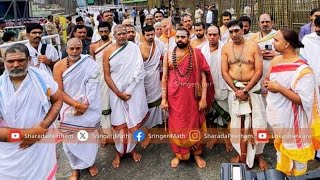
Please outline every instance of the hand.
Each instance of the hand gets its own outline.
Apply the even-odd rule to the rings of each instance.
[[[38,61],[45,64],[50,64],[50,60],[48,59],[46,55],[39,55],[38,57]]]
[[[162,109],[166,110],[168,107],[168,101],[166,99],[162,99],[161,104],[161,109]]]
[[[88,108],[88,104],[83,103],[79,103],[77,107],[78,108],[75,108],[76,111],[74,115],[77,116],[83,115],[87,110]]]
[[[206,99],[202,99],[200,100],[198,106],[199,104],[199,111],[205,111],[207,107],[207,104]]]
[[[119,96],[118,96],[121,100],[126,101],[130,99],[131,97],[131,95],[127,93],[119,93]]]
[[[48,129],[44,128],[41,126],[43,122],[41,122],[41,123],[30,129],[28,129],[22,130],[22,142],[20,143],[20,147],[21,149],[25,149],[31,146],[38,141],[40,141],[41,140],[40,135],[46,134],[48,131]],[[33,136],[37,136],[34,138],[24,138],[28,135]]]
[[[248,99],[248,95],[244,93],[242,89],[238,90],[235,92],[235,94],[238,100],[242,101],[246,101]]]
[[[276,81],[270,81],[266,79],[264,82],[264,87],[266,87],[268,91],[270,91],[274,93],[278,93],[280,88],[281,88],[281,85]]]
[[[263,59],[268,60],[272,60],[276,54],[274,50],[262,50],[262,53]]]

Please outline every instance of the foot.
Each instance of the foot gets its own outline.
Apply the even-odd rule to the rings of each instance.
[[[96,176],[98,173],[98,168],[94,165],[90,167],[89,168],[88,170],[91,176]]]
[[[145,140],[141,142],[141,147],[145,149],[146,149],[149,144],[150,144],[151,140],[151,138],[146,137],[146,139]]]
[[[141,154],[134,150],[132,153],[132,156],[135,162],[139,162],[141,159]]]
[[[105,147],[107,144],[107,138],[100,138],[100,145],[101,147]]]
[[[256,159],[258,163],[258,165],[260,169],[260,170],[265,171],[268,169],[268,163],[264,160],[262,155],[256,155]]]
[[[71,176],[70,175],[69,180],[78,180],[80,173],[78,170],[73,170]]]
[[[196,162],[199,168],[201,169],[206,167],[206,163],[204,159],[203,159],[199,156],[194,156]]]
[[[230,141],[230,139],[224,139],[226,151],[229,152],[233,151],[233,147]]]
[[[115,157],[112,162],[112,166],[115,168],[118,168],[120,165],[120,157],[119,153],[116,153]]]
[[[179,165],[180,161],[178,157],[174,157],[171,161],[171,167],[175,168]]]
[[[217,141],[217,139],[210,139],[207,143],[207,147],[208,149],[212,149],[215,145]]]

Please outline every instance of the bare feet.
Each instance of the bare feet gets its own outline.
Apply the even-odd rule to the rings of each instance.
[[[233,151],[233,147],[231,143],[229,138],[226,138],[224,139],[226,151],[229,152]]]
[[[107,144],[107,138],[100,138],[100,143],[101,147],[105,147]]]
[[[115,157],[112,162],[112,166],[115,168],[118,168],[120,165],[120,154],[118,153],[116,153]]]
[[[141,159],[141,155],[135,150],[133,150],[132,153],[131,153],[133,158],[135,162],[139,162]]]
[[[151,140],[151,138],[146,137],[145,140],[144,139],[141,143],[141,147],[145,149],[146,149],[149,144],[150,144]]]
[[[260,169],[260,170],[264,171],[268,169],[269,168],[267,162],[264,160],[262,155],[256,155],[256,160],[258,161],[258,165]]]
[[[207,142],[207,147],[208,149],[212,149],[215,145],[217,143],[217,139],[213,139],[215,138],[211,139]]]
[[[101,147],[104,147],[109,144],[113,144],[114,142],[112,138],[108,138],[104,137],[99,139],[101,140],[100,141]],[[105,133],[104,136],[107,136]]]
[[[78,180],[80,174],[79,170],[73,170],[71,176],[70,175],[69,180]]]
[[[96,176],[98,173],[98,168],[94,165],[90,167],[89,168],[88,170],[91,176]]]
[[[204,159],[203,159],[199,156],[194,156],[196,162],[199,168],[201,169],[206,167],[206,163]]]
[[[171,161],[171,167],[175,168],[179,165],[180,161],[178,157],[174,157]]]

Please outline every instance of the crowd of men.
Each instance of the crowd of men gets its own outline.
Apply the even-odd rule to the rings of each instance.
[[[244,163],[251,169],[256,161],[261,170],[268,170],[268,165],[263,156],[265,141],[261,141],[269,125],[275,137],[274,142],[277,153],[277,169],[288,175],[303,175],[307,170],[307,162],[315,158],[320,142],[317,131],[320,127],[319,105],[319,71],[317,59],[320,55],[320,9],[312,10],[309,34],[304,31],[301,44],[297,33],[289,29],[273,30],[273,18],[268,13],[260,14],[259,21],[260,32],[250,33],[251,19],[245,16],[232,21],[230,12],[221,13],[222,26],[218,27],[213,19],[205,24],[199,21],[193,24],[192,15],[184,13],[181,17],[181,26],[174,26],[174,19],[164,18],[163,11],[155,11],[153,15],[146,15],[142,33],[138,33],[129,20],[123,20],[121,24],[114,23],[114,14],[110,11],[103,11],[97,30],[91,34],[83,23],[83,19],[79,17],[62,52],[62,60],[53,45],[40,43],[44,28],[39,24],[27,24],[26,33],[29,42],[25,45],[18,43],[11,46],[3,53],[5,71],[0,80],[0,179],[54,179],[57,170],[56,145],[59,139],[55,139],[49,143],[41,135],[55,132],[55,128],[64,135],[77,133],[81,130],[94,134],[106,135],[105,138],[90,138],[85,144],[75,138],[71,141],[63,140],[63,148],[73,170],[70,179],[78,179],[80,171],[87,169],[92,176],[99,174],[95,162],[99,145],[115,144],[116,150],[111,166],[118,168],[124,155],[131,154],[134,161],[139,162],[142,156],[135,148],[138,142],[145,149],[153,140],[148,136],[156,128],[162,127],[167,128],[170,135],[170,145],[174,155],[170,163],[173,168],[194,156],[198,168],[206,168],[206,161],[201,157],[205,146],[212,150],[219,138],[205,139],[206,134],[217,135],[221,133],[225,134],[223,141],[228,152],[235,149],[237,154],[230,162]],[[141,129],[147,136],[141,143],[137,141],[141,136]]]

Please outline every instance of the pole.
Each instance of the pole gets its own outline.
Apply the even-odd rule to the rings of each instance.
[[[15,24],[17,27],[18,23],[17,10],[17,4],[16,0],[13,0],[13,6],[14,12]]]
[[[238,0],[235,1],[236,5],[236,18],[237,20],[240,16],[240,12],[241,14],[240,10],[241,6],[240,5],[240,1]]]

